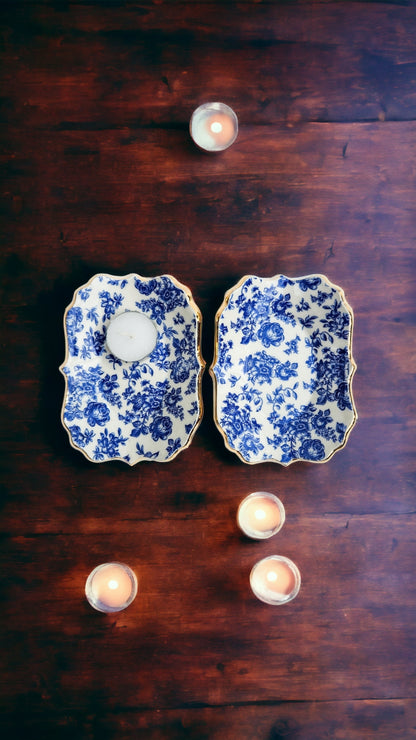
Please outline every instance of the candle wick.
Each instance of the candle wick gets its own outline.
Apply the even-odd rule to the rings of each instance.
[[[108,587],[112,590],[113,590],[117,589],[119,585],[117,581],[115,580],[110,580],[108,583]]]
[[[222,124],[218,121],[216,121],[212,123],[210,127],[212,132],[215,133],[219,133],[221,132],[223,128]]]
[[[266,515],[265,511],[261,509],[259,509],[255,511],[255,515],[256,519],[264,519]]]

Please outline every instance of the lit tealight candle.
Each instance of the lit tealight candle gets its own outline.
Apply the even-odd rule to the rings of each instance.
[[[124,361],[138,361],[149,355],[153,350],[156,344],[157,338],[157,330],[152,320],[146,316],[138,312],[132,311],[127,311],[120,314],[113,319],[108,326],[106,336],[106,341],[107,347],[111,354]]]
[[[195,143],[201,148],[207,151],[217,152],[228,148],[236,139],[238,132],[238,120],[234,111],[227,104],[215,102],[216,103],[206,103],[200,106],[193,112],[190,123],[190,134]]]
[[[281,501],[273,494],[265,492],[255,492],[246,497],[241,503],[238,509],[237,516],[237,523],[241,530],[249,537],[255,539],[266,539],[276,534],[283,526],[285,519],[285,510]]]
[[[299,591],[301,583],[301,578],[300,573],[296,565],[290,559],[283,556],[274,555],[263,559],[256,564],[253,568],[250,575],[250,583],[253,593],[259,600],[272,605],[278,605],[286,603],[296,597]]]
[[[99,611],[108,613],[121,611],[131,604],[137,594],[137,579],[133,571],[126,564],[115,562],[100,564],[90,574],[86,582],[85,592],[87,599],[92,607]]]

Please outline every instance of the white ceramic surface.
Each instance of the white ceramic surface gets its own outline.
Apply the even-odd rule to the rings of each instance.
[[[355,365],[352,356],[352,335],[353,315],[342,290],[322,275],[311,275],[291,279],[283,275],[267,278],[251,275],[245,277],[227,293],[216,318],[215,358],[210,371],[214,381],[214,417],[228,447],[247,463],[276,462],[286,466],[295,461],[324,462],[344,446],[357,417],[351,388]]]
[[[118,459],[132,465],[145,460],[167,462],[189,445],[202,417],[201,379],[204,365],[200,349],[201,315],[188,289],[169,274],[147,279],[133,273],[122,277],[105,274],[99,274],[75,291],[73,300],[65,312],[64,323],[66,342],[66,358],[60,369],[67,381],[62,411],[62,421],[69,434],[71,444],[94,463]],[[158,337],[155,349],[141,361],[125,362],[113,356],[106,347],[106,330],[112,318],[125,311],[138,311],[151,319],[157,327]]]

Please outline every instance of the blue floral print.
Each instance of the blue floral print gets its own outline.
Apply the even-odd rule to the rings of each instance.
[[[356,418],[351,391],[351,380],[355,367],[351,354],[352,315],[339,289],[320,275],[292,279],[279,275],[270,279],[250,276],[229,292],[217,322],[217,356],[211,369],[215,380],[217,424],[225,436],[227,445],[245,461],[252,463],[270,460],[286,465],[296,460],[321,462],[329,458],[343,443]]]
[[[278,378],[284,380],[297,376],[298,362],[292,363],[288,360],[283,362],[262,350],[254,355],[249,355],[244,359],[240,360],[247,378],[253,383],[257,383],[261,385],[265,383],[271,384],[273,378]]]
[[[69,350],[73,356],[77,356],[79,353],[77,342],[77,334],[83,331],[82,316],[82,309],[74,306],[68,310],[66,317],[66,324],[68,332],[68,340]]]
[[[136,305],[142,312],[147,314],[160,326],[165,320],[167,314],[172,312],[179,308],[184,308],[187,304],[187,298],[183,290],[176,286],[168,276],[162,276],[157,280],[152,280],[146,285],[142,280],[136,279],[135,286],[140,294],[146,296],[146,298],[136,301]]]
[[[169,276],[146,279],[134,274],[119,278],[101,273],[78,290],[73,303],[66,312],[65,327],[67,342],[67,358],[61,369],[66,379],[66,394],[63,407],[63,420],[73,443],[91,460],[98,462],[119,458],[131,465],[141,460],[167,461],[186,446],[202,417],[202,402],[200,396],[200,384],[203,365],[198,346],[200,314],[186,291]],[[125,363],[108,352],[105,341],[107,328],[112,318],[125,310],[141,311],[158,325],[158,341],[151,355],[140,362]]]
[[[150,425],[149,430],[154,441],[164,440],[168,437],[172,430],[172,421],[170,417],[166,416],[156,416]]]
[[[110,417],[110,413],[108,408],[106,404],[91,401],[87,405],[85,410],[84,415],[90,427],[94,427],[95,425],[104,426],[109,421]]]
[[[262,343],[264,347],[277,346],[281,343],[284,337],[284,332],[280,324],[276,322],[266,321],[262,325],[258,331],[258,337]]]
[[[121,428],[118,428],[117,433],[111,432],[106,428],[100,435],[97,441],[97,444],[94,450],[93,456],[95,461],[104,461],[105,459],[118,458],[121,456],[120,445],[124,446],[127,441],[127,437],[123,437],[121,430]]]

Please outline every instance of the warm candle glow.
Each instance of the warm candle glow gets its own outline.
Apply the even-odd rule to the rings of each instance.
[[[109,565],[93,576],[91,585],[92,591],[96,599],[100,601],[105,606],[116,607],[120,607],[127,601],[131,594],[132,590],[132,583],[128,574],[120,566],[114,565]]]
[[[236,114],[230,107],[223,103],[207,103],[200,106],[193,112],[190,123],[190,132],[193,139],[198,146],[204,150],[214,152],[223,150],[227,148],[235,141],[238,131],[238,120]]]
[[[285,520],[285,512],[282,502],[273,494],[262,492],[256,492],[246,497],[240,504],[237,515],[237,521],[240,528],[246,535],[254,539],[265,539],[277,533],[281,528]]]
[[[220,133],[223,129],[223,128],[222,124],[218,121],[213,121],[215,122],[211,123],[210,128],[213,133]]]
[[[228,145],[234,137],[235,131],[234,121],[230,115],[222,114],[218,114],[208,118],[207,126],[212,136],[216,147],[223,147]]]
[[[250,584],[254,594],[262,601],[269,604],[276,605],[286,603],[295,597],[299,591],[301,579],[299,571],[296,565],[290,560],[282,556],[270,556],[258,562],[253,568],[250,575]]]
[[[109,612],[118,611],[127,607],[136,596],[137,590],[137,580],[133,572],[129,567],[121,563],[107,563],[99,566],[92,571],[87,580],[86,589],[86,593],[88,600],[93,607],[100,611]]]
[[[285,562],[275,561],[269,561],[265,560],[264,564],[260,564],[257,571],[257,575],[258,583],[266,582],[271,589],[277,593],[286,596],[292,591],[295,584],[295,580],[293,572]]]

